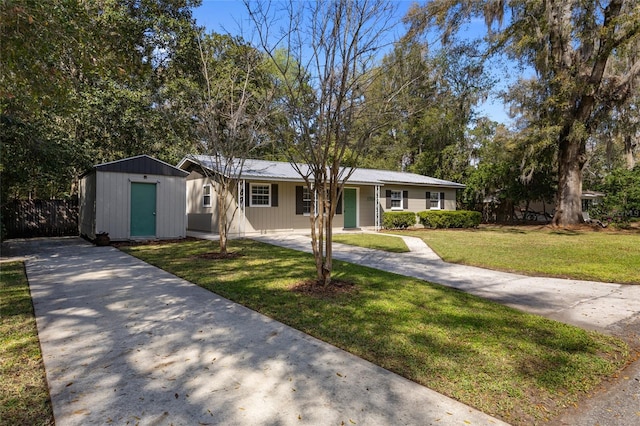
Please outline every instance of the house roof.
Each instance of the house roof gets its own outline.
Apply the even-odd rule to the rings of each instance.
[[[109,172],[154,175],[183,177],[187,176],[188,172],[169,164],[146,155],[141,155],[110,162],[104,163],[94,166],[92,171]]]
[[[396,184],[445,187],[454,188],[465,188],[463,184],[412,173],[376,169],[356,168],[348,181],[355,184],[374,185]],[[249,180],[269,180],[302,182],[302,177],[289,162],[246,159],[242,169],[242,178]],[[190,164],[200,165],[212,171],[216,171],[215,161],[211,156],[201,155],[189,155],[181,160],[177,167],[184,169],[188,168]],[[304,172],[309,168],[305,165],[300,165],[300,170]]]

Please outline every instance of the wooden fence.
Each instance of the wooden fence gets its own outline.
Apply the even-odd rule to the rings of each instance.
[[[67,200],[16,200],[7,202],[2,208],[2,223],[5,229],[5,238],[20,238],[65,236],[78,235],[78,200],[75,198]]]

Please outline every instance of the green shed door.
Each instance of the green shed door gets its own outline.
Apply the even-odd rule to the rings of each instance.
[[[155,236],[156,232],[156,184],[131,182],[131,203],[130,232],[131,237],[146,236]]]
[[[344,224],[344,228],[357,228],[357,192],[355,188],[345,188],[343,191]]]

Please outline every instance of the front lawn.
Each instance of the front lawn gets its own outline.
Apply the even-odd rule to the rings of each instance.
[[[367,248],[397,253],[404,253],[410,251],[402,238],[381,234],[359,233],[333,234],[333,240],[334,242]]]
[[[628,347],[620,340],[528,314],[448,288],[335,260],[334,278],[357,285],[354,290],[322,296],[292,290],[300,283],[315,276],[312,255],[247,240],[230,241],[230,249],[241,255],[233,259],[213,260],[210,254],[217,251],[217,242],[191,241],[127,247],[123,250],[212,291],[341,348],[428,387],[511,423],[523,425],[546,420],[591,391],[604,377],[613,375],[628,359]]]
[[[482,227],[474,230],[421,230],[401,232],[400,234],[422,238],[444,261],[532,275],[545,276],[620,283],[640,284],[640,232],[620,231],[565,230],[546,227]]]
[[[0,264],[0,425],[53,425],[54,421],[40,348],[33,309],[24,267],[22,262]]]

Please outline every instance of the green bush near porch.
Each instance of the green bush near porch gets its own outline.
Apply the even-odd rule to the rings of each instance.
[[[416,223],[416,214],[412,212],[383,212],[383,229],[406,229],[415,225]]]
[[[460,210],[454,211],[445,211],[434,210],[430,211],[424,211],[417,213],[420,223],[427,228],[475,228],[480,225],[482,217],[480,212]]]

